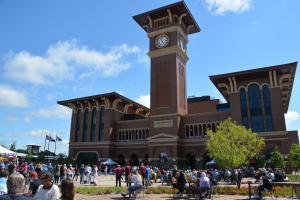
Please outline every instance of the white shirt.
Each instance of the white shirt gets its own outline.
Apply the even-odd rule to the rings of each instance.
[[[33,198],[33,200],[56,200],[60,198],[60,191],[57,185],[51,185],[53,186],[49,189],[45,189],[44,190],[43,185],[40,185],[37,191],[37,192]]]

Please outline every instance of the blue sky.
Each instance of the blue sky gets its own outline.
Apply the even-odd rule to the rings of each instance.
[[[148,41],[146,33],[136,24],[132,17],[137,14],[176,2],[172,0],[161,1],[157,0],[148,1],[134,0],[127,1],[119,0],[103,1],[95,0],[86,1],[80,0],[28,0],[24,1],[8,0],[0,0],[0,144],[8,146],[15,140],[18,148],[24,148],[25,144],[32,143],[43,144],[45,132],[53,136],[57,134],[64,140],[58,146],[58,152],[67,152],[70,126],[70,110],[56,104],[56,101],[115,91],[127,97],[149,106],[150,71],[148,58],[146,54],[148,50]],[[300,0],[187,0],[186,4],[203,31],[189,36],[188,53],[190,59],[187,64],[187,79],[188,95],[210,95],[214,97],[223,99],[207,76],[224,73],[282,64],[300,60],[300,27],[299,23],[300,15]],[[289,130],[300,130],[300,107],[299,103],[300,91],[300,76],[298,71],[296,75],[288,113],[286,119]]]

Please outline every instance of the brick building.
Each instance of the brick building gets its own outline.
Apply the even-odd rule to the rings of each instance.
[[[123,165],[126,160],[136,164],[143,162],[154,164],[177,164],[181,166],[202,166],[209,159],[204,148],[207,130],[215,130],[218,124],[229,117],[265,138],[266,146],[262,154],[277,146],[282,153],[287,154],[292,143],[299,143],[297,131],[287,131],[284,116],[288,109],[297,63],[292,63],[225,74],[210,76],[211,80],[224,97],[228,103],[222,103],[217,99],[212,99],[208,96],[187,98],[186,73],[188,35],[200,32],[200,28],[183,1],[173,4],[150,11],[133,17],[136,22],[145,30],[150,41],[150,45],[148,54],[151,59],[151,102],[150,109],[115,92],[61,101],[58,104],[70,107],[72,111],[69,150],[69,154],[79,162],[100,162],[110,157]]]

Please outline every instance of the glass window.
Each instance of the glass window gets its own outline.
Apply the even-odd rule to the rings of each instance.
[[[272,116],[271,107],[270,98],[269,89],[267,85],[264,85],[262,89],[263,98],[265,114],[266,126],[266,131],[273,131],[273,127]]]
[[[104,139],[104,109],[105,108],[101,107],[100,114],[99,127],[100,125],[99,130],[99,141],[103,141]]]
[[[95,141],[96,139],[95,140],[96,132],[96,108],[93,108],[92,112],[92,116],[91,129],[91,136],[90,141]]]
[[[87,108],[84,112],[84,120],[83,124],[84,128],[83,126],[83,131],[82,142],[86,142],[87,131],[88,127],[88,116],[89,112]]]
[[[241,88],[240,91],[240,100],[241,108],[242,124],[243,126],[248,129],[249,127],[249,121],[248,117],[247,104],[246,92],[244,88]]]
[[[264,126],[262,113],[262,109],[261,98],[260,89],[258,85],[257,84],[253,84],[248,87],[248,95],[249,101],[250,115],[252,131],[257,132],[263,132],[264,130]]]
[[[75,138],[75,142],[79,142],[80,134],[80,127],[81,115],[81,111],[79,110],[78,109],[76,119],[76,123]]]

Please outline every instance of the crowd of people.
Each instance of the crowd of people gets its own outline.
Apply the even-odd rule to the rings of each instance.
[[[254,170],[254,168],[242,169],[212,169],[202,170],[178,169],[175,165],[171,168],[160,168],[153,166],[141,164],[140,166],[132,166],[127,162],[123,168],[119,164],[111,171],[115,176],[115,183],[116,187],[121,187],[123,180],[128,188],[128,192],[121,195],[128,196],[136,195],[137,191],[149,186],[154,182],[158,182],[170,185],[174,188],[178,189],[176,196],[181,197],[185,193],[189,195],[197,194],[203,197],[210,195],[210,190],[213,185],[217,185],[221,180],[230,184],[235,184],[240,188],[243,177],[253,177],[257,182],[261,182],[258,188],[258,195],[261,195],[263,191],[269,191],[271,188],[271,182],[281,182],[286,180],[285,172],[281,169],[262,169]],[[81,184],[98,185],[97,177],[100,173],[100,168],[96,165],[81,165],[74,167],[71,165],[52,165],[51,163],[47,165],[38,164],[28,164],[22,161],[17,165],[6,163],[0,163],[0,200],[5,199],[29,199],[40,200],[38,199],[52,200],[63,199],[70,200],[74,199],[74,182]],[[106,166],[103,171],[106,176],[108,170]]]
[[[75,193],[75,188],[71,176],[67,176],[67,172],[64,177],[60,174],[59,178],[60,188],[55,183],[55,166],[53,169],[52,165],[44,166],[37,164],[36,166],[28,165],[24,162],[20,162],[17,166],[11,163],[0,163],[0,200],[73,200]],[[61,168],[65,168],[62,165]]]

